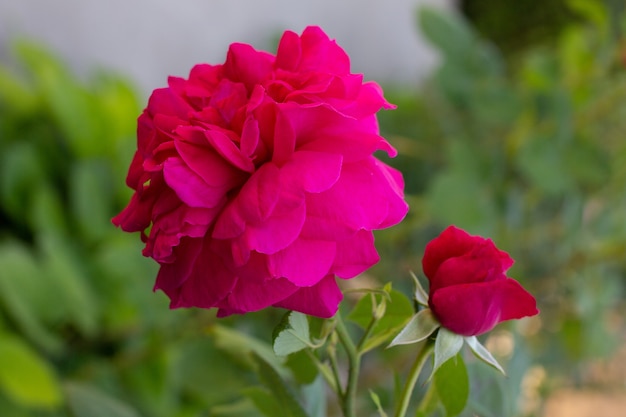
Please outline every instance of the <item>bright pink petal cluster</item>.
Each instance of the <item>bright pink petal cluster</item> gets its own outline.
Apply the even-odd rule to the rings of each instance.
[[[516,281],[506,276],[506,272],[514,263],[513,259],[505,252],[498,249],[491,240],[478,236],[472,236],[457,227],[450,226],[428,244],[422,261],[424,273],[430,281],[429,298],[430,307],[442,326],[458,334],[466,336],[478,335],[489,331],[500,322],[538,314],[535,298]]]
[[[140,231],[146,245],[143,253],[161,264],[155,286],[171,298],[171,307],[218,308],[220,317],[277,306],[327,318],[335,314],[342,296],[334,277],[352,278],[379,261],[371,230],[389,227],[403,220],[408,208],[403,198],[402,174],[372,156],[379,149],[394,157],[396,152],[380,134],[375,113],[382,108],[392,108],[375,82],[363,82],[362,75],[350,73],[349,56],[318,27],[307,27],[301,35],[287,31],[281,39],[275,56],[243,44],[231,44],[224,65],[195,65],[187,79],[170,77],[167,88],[155,90],[138,122],[138,146],[127,177],[127,185],[136,191],[128,205],[112,222],[128,232]]]

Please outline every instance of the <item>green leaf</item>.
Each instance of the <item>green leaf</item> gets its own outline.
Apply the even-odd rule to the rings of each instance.
[[[269,389],[279,406],[281,411],[280,416],[289,417],[308,417],[306,413],[295,397],[293,393],[273,367],[261,357],[254,353],[252,356],[257,365],[257,370],[259,377],[265,386]]]
[[[51,366],[47,363],[33,350],[18,338],[5,334],[0,334],[0,387],[11,399],[27,407],[46,408],[52,408],[61,404],[62,400],[61,391]]]
[[[287,374],[287,370],[283,365],[285,358],[277,357],[272,348],[265,342],[225,326],[219,325],[214,325],[209,328],[208,333],[213,337],[216,347],[231,355],[236,357],[249,366],[255,366],[249,354],[252,353],[263,358],[267,362],[282,373]]]
[[[112,212],[110,203],[113,199],[113,191],[110,182],[110,171],[103,161],[87,159],[75,162],[69,177],[69,193],[72,216],[83,236],[92,241],[96,241],[100,239],[107,233],[112,231],[110,220]]]
[[[504,370],[494,357],[491,354],[478,340],[475,335],[470,337],[465,337],[466,342],[474,354],[480,359],[484,362],[493,367],[499,371],[503,374],[506,375]]]
[[[288,356],[285,364],[292,372],[297,382],[301,384],[310,384],[315,380],[319,373],[318,369],[306,350],[302,350],[294,353]]]
[[[456,355],[462,349],[464,338],[457,334],[450,331],[445,328],[441,327],[436,338],[434,352],[434,357],[433,374],[447,361]]]
[[[313,345],[310,339],[308,320],[306,315],[295,311],[290,311],[285,314],[278,326],[274,329],[273,336],[273,349],[277,356],[285,356],[309,347]]]
[[[141,417],[138,413],[128,405],[94,388],[88,386],[75,383],[67,383],[64,387],[66,394],[69,407],[74,417]]]
[[[44,272],[30,251],[18,243],[9,241],[0,245],[0,300],[7,313],[15,322],[21,331],[39,347],[49,352],[59,352],[62,348],[62,341],[45,327],[45,320],[51,318],[47,308],[54,305],[49,302],[49,294],[52,289],[49,285],[49,281],[45,277]]]
[[[107,134],[107,127],[98,108],[97,96],[79,84],[76,79],[59,60],[47,51],[31,43],[21,42],[17,47],[17,51],[23,62],[27,65],[35,80],[38,90],[42,92],[48,110],[54,118],[63,133],[63,137],[74,155],[82,157],[104,155],[111,151]]]
[[[410,344],[419,342],[425,339],[435,332],[440,327],[440,323],[436,319],[430,309],[424,309],[414,315],[408,323],[392,341],[389,347],[397,345]]]
[[[381,404],[379,396],[372,390],[369,391],[370,397],[376,406],[377,410],[378,413],[380,417],[388,417]]]
[[[439,398],[446,410],[447,417],[453,417],[459,415],[464,409],[467,403],[469,396],[469,380],[467,370],[461,355],[457,354],[455,357],[447,361],[441,365],[434,375],[434,384],[436,387]]]
[[[431,7],[421,7],[418,11],[418,20],[419,26],[425,37],[432,43],[449,59],[458,59],[472,53],[475,48],[477,40],[471,29],[464,20],[451,12],[447,12]]]
[[[8,212],[11,216],[19,222],[23,221],[24,214],[28,212],[33,199],[32,191],[40,184],[48,181],[48,177],[44,168],[45,165],[39,151],[32,143],[24,142],[17,142],[3,149],[0,155],[0,203]]]
[[[413,305],[407,296],[400,292],[395,290],[389,290],[389,299],[385,300],[386,305],[383,317],[378,320],[371,333],[369,338],[363,346],[360,352],[366,352],[388,341],[395,334],[410,320],[414,313]],[[367,295],[361,298],[353,310],[347,317],[347,319],[356,323],[363,328],[366,328],[372,319],[375,310],[372,300],[372,296]],[[376,295],[377,305],[381,302],[382,295]]]
[[[243,390],[243,394],[250,399],[251,399],[257,409],[266,417],[273,417],[280,416],[282,411],[280,405],[269,391],[265,388],[254,386],[256,387],[249,387]]]
[[[52,234],[46,234],[39,239],[44,257],[42,266],[47,272],[50,280],[54,285],[54,293],[57,300],[59,309],[64,315],[63,319],[75,324],[85,335],[94,335],[97,331],[99,312],[99,304],[88,282],[89,278],[84,266],[81,261],[80,256],[68,240]]]
[[[305,403],[305,410],[310,417],[327,417],[327,386],[323,377],[320,374],[312,383],[302,387],[302,393]]]

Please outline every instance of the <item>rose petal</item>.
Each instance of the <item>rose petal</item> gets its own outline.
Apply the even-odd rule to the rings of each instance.
[[[224,201],[226,193],[230,187],[214,187],[210,186],[199,176],[193,171],[179,158],[170,158],[165,161],[163,171],[165,180],[169,187],[173,189],[181,200],[186,204],[193,207],[215,207]]]
[[[295,310],[307,314],[324,318],[330,318],[337,312],[338,306],[342,299],[343,295],[336,283],[335,279],[332,275],[328,275],[317,284],[311,287],[304,287],[297,290],[297,292],[281,301],[274,304],[275,307],[280,307],[291,310]]]
[[[499,263],[501,268],[501,272],[505,272],[513,265],[514,261],[507,253],[496,248],[492,241],[478,236],[472,236],[463,230],[453,226],[449,226],[441,234],[426,245],[424,256],[422,260],[423,271],[432,283],[439,267],[446,259],[461,256],[469,252],[474,248],[481,247],[484,253],[475,255],[496,259]]]
[[[286,248],[270,256],[268,264],[271,275],[275,277],[284,277],[294,284],[300,287],[307,287],[315,284],[328,274],[335,257],[337,245],[333,242],[314,240],[298,239]]]
[[[529,293],[516,281],[511,278],[485,283],[456,285],[442,288],[431,294],[430,306],[437,318],[443,326],[455,333],[466,336],[478,335],[487,332],[500,322],[512,319],[517,319],[537,314],[536,302],[533,296]]]
[[[219,311],[217,316],[222,317],[233,314],[240,314],[252,311],[256,311],[270,306],[290,296],[298,290],[298,287],[294,285],[284,278],[272,279],[267,268],[267,256],[258,254],[252,254],[249,261],[246,266],[235,270],[238,279],[237,283],[230,294],[218,303]]]
[[[339,180],[343,159],[341,155],[318,152],[304,151],[299,151],[294,154],[281,170],[281,183],[312,193],[317,193],[325,191],[334,185]]]
[[[337,250],[335,260],[331,270],[338,276],[345,279],[352,278],[366,270],[378,262],[380,258],[374,246],[374,238],[373,233],[365,230],[361,230],[348,239],[337,242]]]
[[[272,69],[274,57],[266,52],[256,51],[251,45],[235,43],[230,46],[224,66],[224,75],[232,81],[239,81],[246,85],[249,92],[251,92],[255,84],[259,84],[262,80],[267,78]]]

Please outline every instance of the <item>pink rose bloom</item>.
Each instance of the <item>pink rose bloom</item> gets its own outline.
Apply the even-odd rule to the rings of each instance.
[[[172,308],[186,307],[217,308],[219,317],[277,306],[321,317],[334,316],[342,296],[334,277],[350,279],[378,262],[372,231],[398,224],[407,212],[401,174],[371,155],[380,149],[395,157],[396,152],[380,134],[375,113],[382,108],[392,108],[375,82],[363,82],[362,75],[351,73],[348,55],[318,27],[308,27],[300,36],[292,32],[284,33],[275,56],[243,44],[231,44],[224,65],[195,65],[187,79],[170,77],[167,88],[155,90],[138,121],[138,147],[128,173],[127,185],[136,191],[127,207],[112,222],[127,232],[139,231],[146,245],[143,254],[155,259],[161,266],[154,286],[169,295]]]
[[[506,276],[506,272],[514,263],[513,259],[505,252],[498,249],[491,240],[478,236],[473,236],[458,228],[450,226],[428,244],[422,261],[424,273],[430,281],[429,298],[430,308],[442,326],[458,334],[465,336],[478,335],[489,331],[499,323],[506,320],[517,319],[538,314],[535,298],[516,281]]]

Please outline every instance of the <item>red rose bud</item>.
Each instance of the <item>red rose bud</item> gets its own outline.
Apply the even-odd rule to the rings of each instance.
[[[188,79],[170,77],[167,87],[155,90],[138,122],[137,150],[128,172],[127,183],[135,192],[128,206],[112,221],[127,232],[140,232],[146,245],[143,253],[161,264],[155,287],[170,296],[172,308],[187,307],[218,308],[220,316],[277,306],[323,317],[334,316],[342,296],[334,277],[350,279],[379,261],[371,231],[398,224],[409,210],[403,198],[403,178],[399,172],[372,156],[379,149],[394,157],[396,152],[379,133],[376,111],[394,107],[385,100],[379,84],[363,81],[362,75],[350,73],[349,56],[318,27],[308,27],[301,35],[287,31],[281,39],[275,56],[244,44],[231,44],[224,64],[193,66]]]
[[[427,245],[422,262],[424,272],[430,282],[429,305],[435,316],[442,326],[455,333],[465,336],[478,335],[487,332],[503,321],[537,315],[538,311],[535,298],[516,281],[506,276],[506,272],[514,263],[513,259],[505,252],[498,249],[490,239],[470,235],[461,229],[450,226]]]

